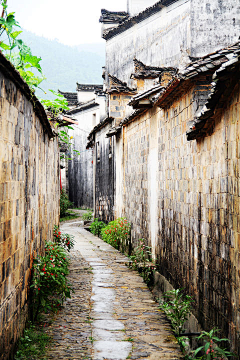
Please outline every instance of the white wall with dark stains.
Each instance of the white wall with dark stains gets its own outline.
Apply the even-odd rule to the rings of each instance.
[[[129,79],[134,70],[133,59],[135,57],[146,65],[155,66],[169,66],[181,68],[191,61],[188,56],[200,57],[217,50],[228,46],[238,41],[240,30],[240,2],[235,0],[179,0],[166,7],[149,17],[136,23],[124,31],[107,40],[106,43],[106,72],[116,76],[121,80],[127,82],[130,86],[134,85],[133,80]],[[147,8],[150,1],[132,1],[129,5],[141,8],[144,2]]]

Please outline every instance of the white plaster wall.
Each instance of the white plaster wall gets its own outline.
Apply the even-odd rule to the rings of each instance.
[[[86,102],[90,101],[90,100],[95,98],[95,96],[94,91],[90,92],[92,91],[83,91],[77,90],[78,100],[81,104],[82,101],[83,103]]]
[[[135,57],[147,65],[156,66],[174,66],[178,67],[182,57],[184,58],[186,52],[190,52],[191,39],[190,34],[190,0],[179,0],[178,2],[164,8],[159,12],[132,27],[126,31],[114,37],[106,42],[106,72],[114,75],[132,86],[133,84],[129,77],[134,71],[133,58]]]
[[[240,0],[180,0],[166,7],[157,13],[117,35],[106,42],[106,72],[116,76],[120,79],[127,82],[132,87],[134,82],[128,78],[134,71],[133,58],[135,57],[147,65],[156,66],[173,66],[181,69],[187,65],[190,61],[189,56],[200,57],[237,42],[240,32]],[[129,2],[129,6],[141,7],[145,2],[147,8],[148,1],[136,1]]]
[[[237,42],[240,34],[240,0],[192,0],[191,11],[191,35],[192,41],[191,52],[192,56],[203,56],[207,54],[218,50],[233,44]]]

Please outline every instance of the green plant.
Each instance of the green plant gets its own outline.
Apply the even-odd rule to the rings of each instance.
[[[43,357],[51,340],[49,336],[45,333],[38,327],[32,324],[33,323],[28,323],[27,327],[24,331],[22,337],[20,337],[18,344],[18,349],[14,358],[14,360],[26,360],[30,359],[34,360],[43,359]]]
[[[0,38],[1,36],[0,46],[3,50],[5,55],[12,63],[29,86],[34,93],[35,88],[40,88],[39,85],[45,78],[42,74],[42,69],[40,64],[41,58],[36,56],[32,55],[31,49],[18,37],[23,32],[20,30],[18,30],[20,27],[19,23],[16,21],[14,12],[8,14],[7,9],[7,0],[1,0],[1,4],[3,8],[2,16],[0,18]],[[2,38],[5,34],[6,37],[3,42]],[[34,72],[34,71],[40,74],[38,77]]]
[[[106,225],[103,221],[99,221],[98,218],[95,218],[93,222],[91,223],[90,228],[91,233],[97,236],[99,236],[101,232],[102,228],[106,227]]]
[[[93,212],[91,211],[92,210],[88,211],[82,215],[82,219],[85,221],[91,221],[93,216]]]
[[[92,337],[90,335],[89,339],[92,344],[93,344],[94,341],[97,341]]]
[[[170,320],[175,334],[178,338],[184,331],[183,326],[189,315],[191,311],[191,304],[193,301],[191,297],[187,295],[185,296],[182,294],[181,289],[174,290],[164,293],[163,297],[165,301],[160,301],[159,306],[165,313]]]
[[[225,360],[233,356],[235,356],[234,354],[221,347],[221,343],[224,342],[229,342],[229,339],[223,338],[219,338],[214,334],[220,330],[217,329],[212,329],[210,332],[202,331],[200,336],[196,339],[204,341],[204,344],[198,348],[193,352],[193,357],[190,357],[191,360],[211,360],[215,359],[216,360]],[[197,355],[202,353],[201,357],[197,357]]]
[[[60,217],[64,217],[65,216],[68,209],[71,205],[71,203],[68,198],[68,195],[67,195],[65,190],[63,189],[62,188],[60,195]]]
[[[152,258],[151,247],[145,245],[145,240],[140,238],[139,242],[139,246],[136,247],[133,252],[129,257],[131,261],[128,266],[133,269],[138,271],[143,278],[146,283],[149,285],[153,278],[153,274],[155,270],[155,266],[152,262]]]
[[[103,240],[119,250],[121,246],[124,247],[129,239],[131,226],[129,222],[128,222],[126,218],[119,218],[111,222],[104,228],[102,228],[101,232],[101,236]]]
[[[54,241],[57,245],[62,247],[69,252],[74,246],[74,236],[73,236],[69,234],[60,232],[59,227],[56,225],[55,224],[53,235]]]
[[[32,291],[33,305],[33,319],[35,320],[38,316],[40,312],[55,311],[62,305],[64,300],[71,297],[70,294],[72,289],[66,278],[69,272],[68,268],[69,260],[64,249],[53,242],[47,242],[45,248],[45,256],[34,259],[32,283],[31,287]]]
[[[0,46],[6,57],[13,65],[17,69],[32,91],[33,94],[37,88],[43,90],[40,86],[41,82],[46,79],[42,72],[42,68],[40,63],[42,59],[39,57],[33,55],[30,47],[25,44],[23,40],[19,39],[19,35],[22,33],[19,23],[16,21],[14,12],[8,14],[7,9],[7,0],[0,0],[3,8],[2,16],[0,18]],[[64,96],[52,90],[48,90],[55,95],[55,100],[48,100],[40,99],[41,102],[46,109],[50,110],[51,114],[50,119],[57,120],[60,113],[65,110],[69,110],[68,103]],[[60,144],[62,142],[66,144],[69,151],[71,150],[71,141],[72,137],[68,134],[68,129],[75,130],[69,126],[65,126],[64,129],[58,130]],[[80,155],[79,151],[72,149],[73,155]],[[70,159],[65,154],[61,153],[60,157]],[[56,123],[57,128],[60,123]],[[2,41],[5,34],[6,38]]]

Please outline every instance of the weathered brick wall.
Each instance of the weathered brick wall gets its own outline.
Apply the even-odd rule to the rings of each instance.
[[[13,352],[14,346],[24,326],[28,310],[29,290],[28,285],[31,274],[30,270],[34,256],[43,252],[45,239],[51,239],[53,226],[59,222],[59,154],[57,138],[51,139],[52,131],[44,111],[39,103],[35,103],[36,99],[33,95],[31,101],[31,94],[27,86],[1,55],[0,76],[0,105],[1,109],[0,122],[0,359],[5,360]]]
[[[121,121],[132,112],[132,107],[128,106],[129,100],[130,101],[132,96],[125,94],[111,94],[110,97],[110,109],[109,116],[113,117],[115,120],[115,124],[118,126]]]
[[[133,224],[132,231],[133,241],[144,236],[153,247],[160,273],[176,288],[184,288],[195,300],[194,311],[201,325],[207,330],[216,326],[229,338],[234,349],[240,349],[239,338],[239,293],[239,255],[239,195],[239,138],[240,88],[236,88],[221,117],[216,119],[212,133],[199,140],[187,141],[186,132],[189,123],[193,118],[196,108],[196,85],[174,101],[169,108],[162,110],[155,107],[124,128],[124,158],[125,174],[124,207],[126,215]],[[151,160],[151,151],[155,149],[154,130],[158,135],[158,160]],[[157,198],[156,212],[150,208],[154,193]],[[152,170],[152,166],[157,168],[157,182],[155,182]],[[157,130],[153,125],[157,118]],[[154,238],[157,229],[157,242]]]
[[[88,208],[93,208],[93,153],[92,149],[86,151],[87,137],[88,133],[86,131],[82,131],[78,129],[75,129],[76,134],[74,135],[73,144],[73,148],[81,153],[76,158],[73,151],[70,156],[72,159],[68,161],[68,173],[69,195],[69,199],[73,202],[75,206],[79,207]]]
[[[106,138],[106,134],[111,126],[109,123],[96,133],[95,138],[95,180],[95,217],[105,222],[113,221],[114,217],[114,211],[115,189],[114,173],[115,161],[113,138]]]
[[[135,243],[139,238],[144,238],[150,241],[149,223],[148,180],[148,164],[149,148],[150,126],[150,119],[143,116],[139,119],[129,124],[129,126],[123,129],[124,133],[124,189],[123,200],[124,208],[123,213],[132,224],[132,238]]]

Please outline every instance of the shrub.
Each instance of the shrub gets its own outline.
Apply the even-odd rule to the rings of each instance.
[[[66,278],[69,272],[68,268],[69,260],[65,251],[63,248],[52,242],[47,242],[45,248],[45,256],[34,259],[33,272],[32,284],[31,286],[33,294],[33,315],[35,320],[40,312],[55,311],[61,306],[66,298],[70,298],[71,287]]]
[[[64,189],[62,189],[60,195],[60,217],[64,217],[69,207],[70,208],[72,205],[73,204],[69,201],[68,196]]]
[[[14,360],[25,360],[29,359],[34,360],[42,359],[46,352],[47,348],[51,341],[51,338],[46,333],[45,334],[41,328],[29,323],[27,328],[25,329],[23,334],[20,338],[18,344],[18,350],[15,355]]]
[[[62,247],[69,252],[74,246],[74,238],[72,235],[65,233],[60,232],[59,227],[55,225],[54,228],[54,234],[53,232],[54,241],[56,244]]]
[[[203,360],[225,360],[229,358],[235,357],[237,355],[235,355],[224,348],[222,348],[221,343],[224,342],[229,342],[229,339],[222,338],[218,338],[215,333],[219,331],[218,329],[212,329],[210,332],[202,331],[200,336],[196,339],[201,340],[205,343],[193,352],[193,357],[190,357],[190,360],[200,359]],[[197,354],[199,356],[200,354],[204,354],[200,357],[196,358]]]
[[[103,240],[119,250],[120,246],[124,246],[129,239],[131,226],[128,222],[126,218],[119,218],[109,223],[106,227],[101,230],[101,236]]]
[[[86,213],[82,215],[82,219],[86,221],[91,221],[93,216],[93,212],[91,210]]]
[[[145,240],[140,238],[139,243],[140,241],[139,246],[136,247],[130,257],[131,263],[130,261],[129,267],[134,269],[138,271],[148,285],[152,282],[155,269],[155,264],[152,263],[152,258],[151,247],[145,245]]]
[[[101,232],[102,228],[106,227],[106,225],[103,221],[99,221],[97,217],[92,223],[91,222],[90,229],[91,233],[97,236],[99,236]]]
[[[160,301],[159,307],[164,311],[171,322],[175,335],[179,337],[181,332],[184,332],[183,326],[187,319],[191,311],[191,304],[193,301],[191,297],[187,295],[185,297],[182,293],[180,289],[173,290],[163,294],[164,301]]]

